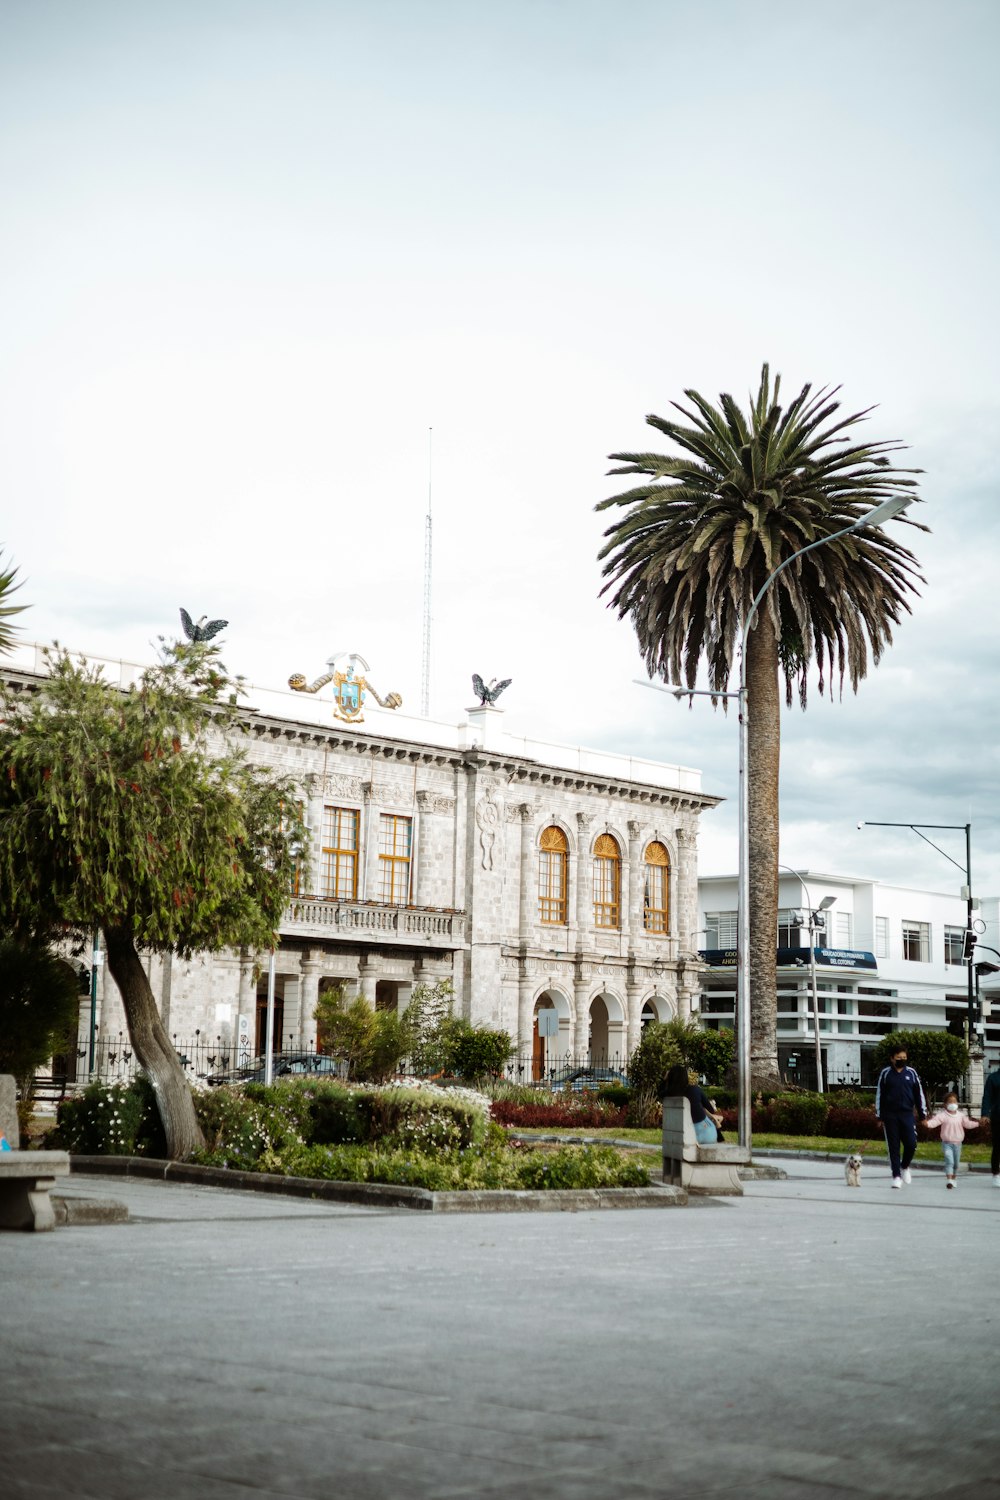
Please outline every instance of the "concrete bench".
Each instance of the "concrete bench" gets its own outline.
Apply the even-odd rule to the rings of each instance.
[[[55,1212],[50,1193],[57,1177],[69,1176],[69,1154],[61,1151],[26,1151],[13,1150],[0,1152],[0,1229],[44,1231],[54,1229],[56,1222]]]
[[[61,1151],[20,1151],[15,1078],[0,1073],[0,1135],[10,1144],[11,1150],[0,1150],[0,1229],[43,1231],[53,1229],[57,1221],[50,1194],[56,1178],[69,1176],[69,1154]]]
[[[683,1187],[690,1193],[710,1195],[742,1195],[743,1191],[738,1169],[751,1163],[749,1148],[726,1144],[700,1145],[696,1138],[689,1100],[685,1098],[667,1098],[663,1099],[663,1182]]]

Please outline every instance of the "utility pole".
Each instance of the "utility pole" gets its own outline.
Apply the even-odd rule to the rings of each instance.
[[[432,541],[432,438],[433,428],[428,428],[428,492],[425,522],[423,620],[421,694],[421,710],[423,717],[428,718],[430,713],[431,623]]]

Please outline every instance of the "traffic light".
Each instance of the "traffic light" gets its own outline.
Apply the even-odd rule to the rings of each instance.
[[[85,995],[89,996],[91,992],[91,970],[81,965],[77,972],[78,991],[81,996]]]
[[[965,930],[963,938],[963,949],[962,958],[963,962],[971,962],[977,942],[977,937],[971,928]]]

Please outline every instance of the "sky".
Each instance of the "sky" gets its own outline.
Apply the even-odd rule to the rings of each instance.
[[[782,863],[955,892],[965,876],[907,829],[857,829],[859,820],[973,826],[973,889],[1000,893],[998,630],[1000,333],[996,294],[999,8],[990,0],[842,0],[836,7],[729,0],[226,0],[4,0],[0,7],[0,548],[21,569],[22,637],[125,659],[150,659],[157,636],[178,631],[178,609],[227,618],[226,664],[262,687],[319,674],[335,649],[361,652],[377,688],[420,706],[425,514],[433,512],[431,715],[457,723],[473,700],[471,674],[514,679],[501,701],[510,732],[701,767],[705,789],[727,800],[701,821],[700,870],[711,875],[736,869],[737,720],[648,690],[633,632],[600,599],[598,502],[628,482],[607,477],[609,453],[664,444],[644,423],[690,388],[746,399],[767,359],[790,395],[805,383],[840,385],[849,410],[875,406],[865,435],[903,440],[922,476],[921,532],[888,523],[917,554],[927,582],[882,662],[854,694],[787,710],[782,723]],[[964,865],[963,833],[929,834]]]

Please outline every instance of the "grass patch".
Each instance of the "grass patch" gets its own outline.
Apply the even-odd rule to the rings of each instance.
[[[854,1141],[824,1136],[793,1136],[774,1133],[754,1132],[752,1145],[761,1150],[778,1150],[794,1152],[829,1153],[843,1158],[855,1151],[865,1157],[887,1159],[885,1141]],[[660,1130],[623,1128],[610,1129],[590,1128],[582,1130],[549,1129],[544,1134],[565,1138],[575,1136],[597,1139],[631,1140],[657,1146],[663,1141]],[[989,1144],[978,1144],[967,1136],[961,1159],[966,1163],[990,1165],[991,1151]],[[918,1142],[915,1160],[944,1164],[941,1148],[937,1141]],[[735,1144],[735,1132],[727,1132],[727,1143]]]

